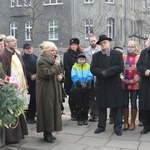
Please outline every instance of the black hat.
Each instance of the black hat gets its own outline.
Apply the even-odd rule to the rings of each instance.
[[[70,39],[70,45],[74,43],[78,45],[80,44],[80,42],[78,38],[74,38]]]
[[[104,40],[109,40],[109,41],[113,40],[105,35],[100,35],[99,37],[99,41],[98,39],[97,44],[101,44],[99,43]]]
[[[85,58],[86,60],[86,56],[82,53],[80,53],[79,55],[78,53],[77,59],[80,58]]]
[[[114,49],[117,49],[118,48],[123,50],[123,48],[119,46],[115,46]]]
[[[23,49],[31,48],[31,44],[27,43],[26,42],[23,46]]]

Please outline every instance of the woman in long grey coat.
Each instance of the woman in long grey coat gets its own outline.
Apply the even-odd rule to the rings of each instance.
[[[52,132],[57,131],[61,131],[62,129],[61,110],[61,102],[62,98],[61,87],[61,83],[60,83],[63,79],[63,74],[59,66],[59,62],[55,61],[55,56],[57,49],[57,48],[53,42],[50,42],[46,41],[41,44],[42,53],[39,58],[37,62],[37,72],[36,89],[37,109],[37,132],[44,132],[44,140],[50,143],[54,142],[54,139],[56,139],[52,134]]]

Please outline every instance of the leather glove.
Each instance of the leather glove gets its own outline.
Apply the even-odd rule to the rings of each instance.
[[[86,81],[85,83],[81,83],[81,87],[82,89],[86,89],[87,85]]]
[[[105,78],[109,75],[105,72],[107,71],[102,71],[101,70],[100,75]]]

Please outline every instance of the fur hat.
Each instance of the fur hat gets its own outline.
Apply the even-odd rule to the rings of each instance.
[[[104,40],[109,40],[109,41],[113,40],[105,35],[100,35],[99,37],[99,41],[98,39],[97,44],[101,44],[99,43]]]
[[[77,38],[73,38],[71,39],[70,40],[70,45],[74,43],[75,44],[79,45],[80,43],[79,39]]]

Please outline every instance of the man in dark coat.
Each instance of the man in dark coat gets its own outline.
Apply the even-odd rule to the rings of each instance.
[[[38,58],[37,56],[33,54],[33,48],[30,43],[25,43],[23,46],[24,55],[22,56],[25,66],[26,70],[26,74],[28,83],[28,91],[30,95],[30,99],[28,107],[27,116],[26,114],[27,118],[27,122],[31,124],[35,123],[35,119],[36,107],[36,96],[35,92],[36,80],[36,66],[37,58]]]
[[[91,70],[92,74],[96,76],[96,80],[95,87],[97,106],[98,104],[99,118],[98,127],[95,131],[96,134],[105,131],[106,126],[107,114],[107,108],[112,108],[112,116],[114,120],[114,130],[117,136],[123,135],[122,134],[121,128],[122,130],[122,117],[121,108],[123,104],[123,96],[121,84],[120,74],[123,70],[123,62],[122,53],[118,51],[114,50],[110,48],[110,44],[112,39],[107,37],[106,35],[101,35],[99,38],[98,44],[100,44],[102,50],[94,54],[92,58],[91,66]]]
[[[150,58],[150,47],[149,47],[145,49],[141,52],[139,60],[137,63],[137,67],[140,74],[140,80],[139,97],[139,110],[140,108],[142,118],[143,126],[144,127],[142,131],[141,130],[141,134],[145,134],[149,132],[150,130],[150,60],[149,62]]]

